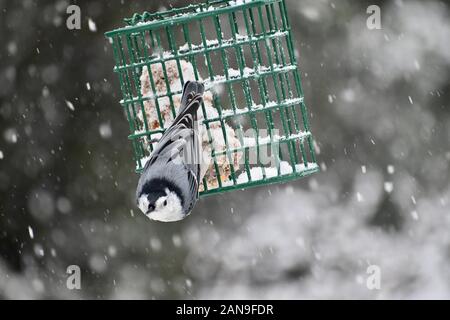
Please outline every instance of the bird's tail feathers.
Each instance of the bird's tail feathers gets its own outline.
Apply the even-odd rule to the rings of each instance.
[[[181,100],[181,104],[180,113],[182,112],[185,107],[187,107],[197,94],[203,96],[205,89],[203,84],[199,82],[195,81],[188,81],[184,84],[183,89],[183,91]]]
[[[183,88],[183,93],[181,101],[181,105],[178,114],[173,123],[176,124],[182,118],[187,114],[192,114],[193,119],[197,120],[197,111],[199,107],[203,100],[204,86],[202,83],[194,81],[187,81]]]

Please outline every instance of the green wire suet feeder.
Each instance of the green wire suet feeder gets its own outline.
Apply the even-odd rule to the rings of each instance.
[[[209,166],[200,188],[200,195],[205,195],[292,180],[309,175],[319,170],[314,154],[313,140],[308,123],[307,114],[286,7],[284,0],[243,0],[231,1],[217,0],[162,12],[137,14],[125,20],[126,26],[106,33],[112,45],[115,59],[114,71],[118,74],[123,98],[120,102],[128,119],[137,172],[141,172],[157,140],[177,114],[184,82],[188,80],[204,81],[206,89],[199,119],[204,158],[208,159]]]

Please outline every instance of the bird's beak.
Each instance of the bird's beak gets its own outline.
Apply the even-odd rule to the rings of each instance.
[[[155,210],[155,206],[154,205],[150,205],[148,208],[148,209],[146,213],[147,216],[152,212]]]

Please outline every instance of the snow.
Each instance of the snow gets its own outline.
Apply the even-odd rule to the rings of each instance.
[[[16,129],[14,128],[9,128],[4,131],[4,139],[9,143],[13,144],[17,143],[18,139],[18,134]]]
[[[34,239],[34,233],[32,228],[30,227],[32,226],[28,226],[28,231],[30,238],[30,239]]]
[[[216,39],[212,39],[214,40],[206,40],[206,43],[208,47],[213,46],[215,46],[219,45],[219,41]]]
[[[110,123],[102,123],[101,125],[100,123],[99,130],[100,135],[103,139],[107,139],[111,138],[112,134],[112,129]]]
[[[172,236],[172,241],[174,246],[177,247],[181,247],[182,243],[182,241],[181,237],[177,234],[176,234]]]
[[[244,142],[244,147],[253,148],[251,147],[256,147],[257,145],[261,146],[273,143],[275,144],[285,140],[293,140],[302,139],[310,134],[310,133],[301,132],[296,134],[292,134],[288,136],[282,136],[275,134],[271,136],[264,136],[266,137],[259,136],[257,141],[256,137],[250,137],[246,136],[243,138]],[[257,143],[258,140],[258,144]]]
[[[90,269],[97,273],[102,273],[106,271],[107,267],[107,265],[104,256],[101,255],[97,253],[95,253],[89,257],[89,261],[88,262]]]
[[[272,178],[278,176],[278,172],[277,168],[272,167],[264,168],[259,167],[251,168],[250,173],[252,181],[256,181],[264,179],[264,171],[266,178]],[[281,161],[280,164],[280,175],[285,175],[293,173],[292,167],[287,161]],[[236,183],[239,184],[243,184],[249,182],[248,177],[246,172],[239,174]]]
[[[234,1],[230,1],[228,2],[230,6],[234,6],[243,5],[243,4],[251,2],[253,0],[232,0]]]
[[[117,250],[116,246],[112,245],[109,245],[108,248],[108,255],[113,258],[117,256]]]
[[[93,18],[89,18],[88,21],[88,26],[90,31],[93,32],[97,32],[97,28],[96,23],[91,19]]]
[[[66,106],[72,111],[76,110],[75,109],[75,108],[72,102],[67,100],[65,100]]]
[[[395,167],[392,165],[388,165],[387,168],[387,172],[392,175],[393,174],[395,173]]]
[[[354,90],[351,88],[346,88],[342,93],[342,97],[344,100],[345,101],[349,103],[353,103],[354,102],[356,98],[356,94]]]
[[[43,222],[47,222],[53,217],[54,213],[55,205],[53,195],[51,192],[42,188],[39,188],[31,191],[28,197],[28,201],[27,206],[29,211],[33,217],[39,221]]]
[[[72,205],[69,199],[65,197],[62,196],[58,198],[56,202],[56,207],[58,211],[64,214],[69,214],[72,209]]]
[[[328,101],[331,105],[332,104],[334,100],[333,95],[328,95]]]
[[[357,199],[358,202],[363,202],[364,200],[364,198],[360,192],[358,192],[356,193]]]
[[[293,172],[292,166],[286,161],[280,161],[280,174],[278,174],[278,169],[275,167],[254,167],[250,169],[251,181],[255,181],[259,181],[264,179],[264,172],[266,179],[292,174]],[[296,173],[298,173],[317,168],[317,164],[310,163],[307,168],[304,164],[296,164],[295,169]],[[236,185],[246,184],[246,183],[250,182],[248,178],[247,172],[241,172],[236,179]],[[227,181],[222,185],[227,186],[233,185],[233,181]]]
[[[150,240],[150,245],[153,251],[157,252],[161,250],[162,246],[161,240],[155,237],[152,237]]]
[[[299,173],[309,170],[314,170],[318,168],[318,165],[314,163],[308,163],[307,167],[304,163],[300,163],[302,164],[296,164],[295,167],[296,172]]]
[[[143,167],[145,167],[146,163],[150,160],[150,156],[146,156],[148,157],[144,157],[140,159],[141,161],[142,168]],[[136,165],[136,169],[139,169],[139,167],[140,166]]]
[[[205,9],[206,8],[200,8],[202,7],[197,8],[196,11],[197,13],[202,12],[207,12],[215,10],[215,7],[213,6],[209,6]]]
[[[55,14],[64,18],[67,1],[57,1],[63,11],[56,12],[41,1],[23,1],[28,23],[21,23],[16,10],[9,9],[1,14],[9,29],[2,37],[7,66],[0,68],[0,148],[5,154],[0,166],[2,241],[16,245],[4,246],[0,261],[0,295],[6,299],[116,299],[450,299],[449,241],[450,219],[450,129],[449,108],[450,26],[448,1],[384,1],[382,14],[383,32],[369,31],[365,26],[367,4],[361,1],[286,1],[289,13],[302,17],[305,23],[291,22],[296,55],[299,59],[309,114],[313,114],[312,131],[320,144],[321,173],[306,179],[203,198],[183,223],[167,226],[148,222],[135,210],[134,195],[138,175],[133,174],[132,146],[127,142],[128,126],[117,100],[121,93],[118,78],[112,72],[112,49],[100,39],[100,21],[106,21],[117,8],[98,0],[91,0],[88,12],[98,23],[98,33],[88,31],[88,16],[83,16],[86,32],[77,32],[78,42],[83,44],[83,59],[68,71],[81,50],[73,41],[58,41],[53,20]],[[74,263],[82,266],[82,290],[67,290],[65,286],[65,267]],[[382,275],[381,290],[368,290],[366,268],[372,264],[380,265]],[[98,127],[105,122],[112,124],[113,137],[103,141]],[[312,7],[319,15],[317,22],[306,18],[303,11]],[[100,274],[95,273],[96,260],[104,268],[103,256],[108,258],[106,269]],[[237,97],[237,108],[245,110],[248,104],[240,93]],[[78,117],[72,116],[63,99],[72,100]],[[214,38],[213,21],[206,21],[207,37]],[[241,26],[240,35],[235,42],[252,40]],[[220,73],[220,51],[216,50],[213,66]],[[227,98],[227,87],[220,83],[214,89]],[[150,238],[159,238],[159,251],[153,251]],[[384,181],[392,182],[394,189],[389,195],[384,189]],[[228,49],[232,66],[237,69],[234,49]],[[251,59],[249,47],[245,44],[246,59]],[[28,226],[33,227],[34,239],[30,240]],[[276,100],[272,86],[268,100]],[[201,65],[202,78],[207,76],[206,67]],[[120,11],[130,11],[125,1]],[[229,29],[224,29],[225,37],[232,37]],[[333,95],[333,104],[328,104],[328,94]],[[192,282],[192,290],[187,288],[187,278]],[[199,34],[191,34],[200,45]],[[39,241],[40,246],[35,254],[34,244]],[[87,91],[86,81],[90,81],[91,91]],[[39,37],[29,30],[39,30]]]
[[[237,108],[235,111],[231,109],[232,110],[226,110],[222,112],[222,116],[224,117],[228,117],[234,115],[238,115],[242,113],[248,112],[249,109],[256,110],[260,110],[266,108],[272,108],[279,105],[276,101],[268,101],[265,106],[262,104],[257,104],[253,103],[249,108]],[[290,105],[301,104],[299,103],[303,102],[303,98],[295,98],[291,99],[287,99],[280,102],[281,105],[289,106]],[[208,117],[210,119],[214,117]]]
[[[232,79],[240,78],[245,79],[251,77],[257,77],[265,74],[272,71],[271,67],[265,66],[260,66],[256,69],[248,68],[248,67],[243,70],[243,75],[241,76],[241,71],[231,68],[228,71],[229,78]],[[219,84],[221,84],[227,81],[227,77],[224,75],[215,75],[212,82],[209,78],[205,82],[205,88],[209,89]],[[286,65],[288,66],[274,64],[272,67],[274,72],[285,72],[297,69],[297,66],[293,65]]]
[[[312,21],[316,21],[320,20],[320,14],[316,7],[310,6],[304,6],[301,11],[301,12],[307,19]]]
[[[221,48],[229,48],[235,44],[243,44],[248,43],[252,41],[256,41],[260,38],[254,36],[242,35],[238,33],[235,36],[235,38],[223,39],[221,43]],[[284,37],[288,35],[288,31],[277,31],[273,33],[269,33],[266,35],[267,39],[271,39]],[[209,49],[218,48],[220,44],[217,39],[206,39],[206,47]],[[199,53],[204,51],[205,47],[202,42],[201,44],[191,44],[190,48],[192,53]],[[189,45],[190,44],[186,43],[178,48],[178,55],[182,56],[189,52]],[[206,64],[206,58],[205,61]]]
[[[9,55],[12,56],[16,55],[17,51],[17,46],[16,42],[12,41],[8,43],[7,47]]]
[[[418,60],[415,60],[414,63],[414,65],[417,71],[421,70],[421,66]]]
[[[391,193],[393,191],[394,187],[393,183],[391,182],[385,182],[384,185],[384,189],[387,193]]]
[[[34,250],[35,255],[40,257],[44,257],[45,253],[44,249],[41,244],[35,244],[33,248]]]

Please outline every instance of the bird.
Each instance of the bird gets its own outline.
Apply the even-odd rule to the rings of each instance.
[[[176,112],[180,109],[182,94],[174,94],[169,98],[168,92],[180,92],[182,88],[182,78],[186,81],[204,81],[200,75],[195,76],[196,72],[191,62],[181,59],[179,68],[175,60],[165,61],[165,72],[162,63],[151,64],[149,67],[143,66],[140,79],[141,96],[146,98],[143,104],[143,110],[138,108],[137,115],[141,128],[145,127],[143,122],[147,122],[148,130],[157,130],[167,128],[173,123],[172,111],[170,99]],[[218,188],[218,174],[223,182],[230,181],[231,169],[231,163],[236,173],[240,168],[240,163],[243,153],[235,152],[229,154],[215,155],[215,163],[211,156],[213,149],[217,154],[227,150],[236,150],[241,147],[241,143],[234,128],[224,120],[209,122],[208,129],[203,120],[208,119],[217,119],[219,116],[212,89],[218,93],[224,88],[220,85],[205,89],[203,96],[203,108],[199,108],[197,117],[199,121],[199,136],[201,141],[202,159],[209,164],[201,168],[205,170],[204,176],[208,190]],[[148,150],[152,140],[144,137],[144,145]],[[200,191],[204,191],[204,184],[200,183]],[[160,123],[159,114],[161,118],[163,123]],[[153,78],[153,86],[150,79]],[[224,131],[226,135],[225,141]]]
[[[145,166],[139,180],[136,191],[136,201],[139,208],[149,219],[164,222],[180,221],[188,216],[194,207],[199,197],[199,183],[201,179],[201,149],[198,133],[197,111],[203,99],[204,87],[202,83],[194,81],[188,81],[184,84],[179,112],[170,127],[163,133]]]

